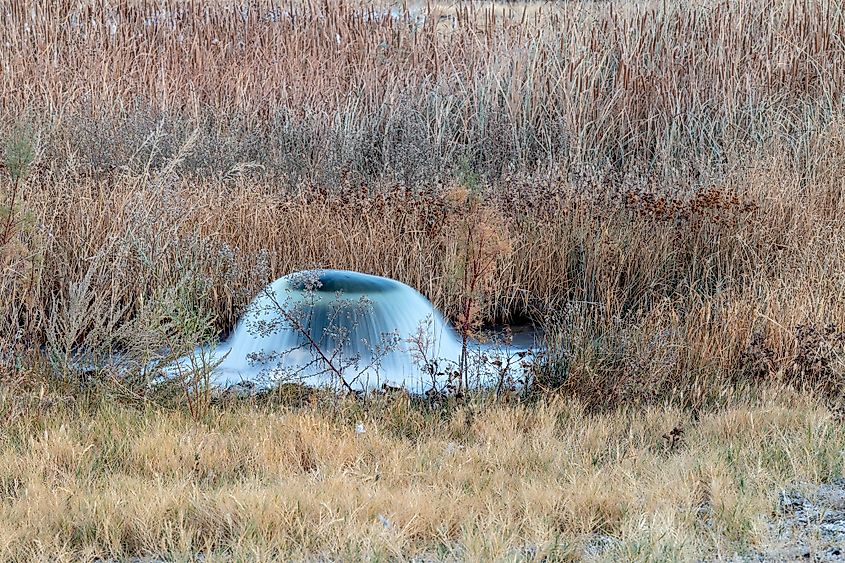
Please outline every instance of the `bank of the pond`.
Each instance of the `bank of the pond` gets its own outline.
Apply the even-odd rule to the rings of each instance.
[[[435,410],[416,405],[405,396],[372,397],[368,402],[323,397],[296,407],[239,400],[215,407],[197,422],[184,409],[159,406],[122,406],[115,400],[71,399],[35,390],[0,399],[7,422],[0,446],[0,558],[8,560],[70,560],[145,556],[165,560],[185,560],[201,553],[206,561],[274,558],[345,560],[383,557],[486,560],[540,557],[563,558],[587,555],[603,560],[692,559],[770,553],[783,547],[783,540],[771,527],[772,515],[797,508],[811,520],[809,499],[818,491],[804,489],[804,497],[782,495],[801,483],[830,484],[843,474],[845,431],[833,413],[813,401],[784,391],[762,392],[760,399],[728,399],[721,409],[695,413],[668,408],[628,409],[588,415],[580,403],[564,400],[519,405],[473,402]]]

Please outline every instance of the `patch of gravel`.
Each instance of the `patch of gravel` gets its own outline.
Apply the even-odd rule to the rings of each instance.
[[[621,547],[621,541],[614,537],[603,534],[594,534],[587,542],[582,551],[582,557],[588,561],[599,560],[605,557],[615,549]]]
[[[791,561],[838,562],[845,561],[845,478],[840,478],[828,483],[817,485],[801,483],[780,492],[778,510],[769,523],[771,541],[769,546],[741,556],[737,556],[732,560],[738,562]]]

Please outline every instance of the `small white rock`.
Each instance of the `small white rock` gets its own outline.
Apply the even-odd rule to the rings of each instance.
[[[457,444],[453,442],[451,442],[446,445],[445,452],[448,455],[454,454],[464,449],[465,446]]]
[[[388,518],[381,514],[379,514],[378,517],[378,521],[383,525],[385,529],[390,529],[393,527],[392,523]]]

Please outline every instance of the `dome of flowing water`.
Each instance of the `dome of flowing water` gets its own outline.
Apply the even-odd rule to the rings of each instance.
[[[246,381],[275,383],[293,381],[316,385],[336,385],[356,389],[371,389],[385,384],[405,387],[418,391],[441,385],[457,367],[461,352],[461,341],[429,301],[413,288],[392,279],[343,270],[316,270],[292,274],[278,279],[263,290],[249,306],[229,339],[219,345],[212,355],[213,361],[219,361],[212,374],[213,383],[224,387]]]
[[[315,270],[290,274],[271,283],[251,302],[229,338],[212,350],[200,349],[163,370],[169,375],[210,369],[210,383],[218,388],[247,384],[262,387],[288,382],[350,390],[367,390],[389,385],[420,393],[433,389],[441,392],[459,368],[462,352],[461,340],[430,302],[415,289],[393,279],[343,270]],[[530,352],[511,346],[500,347],[469,341],[465,364],[468,381],[473,384],[501,384],[504,376],[524,376],[522,359]]]

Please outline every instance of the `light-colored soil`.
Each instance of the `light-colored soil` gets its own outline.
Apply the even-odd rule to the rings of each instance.
[[[845,477],[820,485],[803,483],[782,491],[780,495],[778,514],[774,515],[770,524],[772,542],[771,546],[752,555],[738,560],[745,561],[782,561],[805,560],[831,562],[845,561]]]

